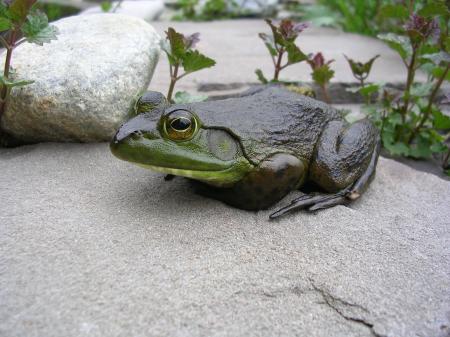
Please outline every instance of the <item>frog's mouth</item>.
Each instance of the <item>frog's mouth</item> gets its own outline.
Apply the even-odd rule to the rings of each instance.
[[[118,142],[112,142],[110,146],[112,153],[118,158],[132,163],[139,166],[156,172],[186,177],[197,180],[216,186],[229,186],[242,179],[244,175],[248,173],[252,166],[244,157],[234,158],[231,160],[221,160],[201,151],[199,148],[191,147],[187,144],[185,148],[180,145],[174,146],[172,143],[159,138],[153,139],[142,137],[135,138],[131,137]]]
[[[175,175],[197,180],[216,186],[221,187],[231,185],[243,177],[237,172],[241,171],[234,165],[227,168],[223,170],[195,170],[172,168],[145,164],[135,163],[137,165],[143,168],[152,170],[159,173]],[[245,166],[245,163],[237,163],[236,166]]]

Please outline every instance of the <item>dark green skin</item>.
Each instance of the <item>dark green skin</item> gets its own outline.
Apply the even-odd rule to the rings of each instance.
[[[236,155],[244,156],[253,167],[238,181],[226,186],[209,186],[200,190],[235,207],[251,210],[265,209],[277,202],[292,190],[299,189],[307,182],[312,182],[321,190],[339,197],[338,202],[328,202],[329,195],[307,205],[307,208],[318,204],[318,209],[344,203],[359,196],[367,186],[374,174],[378,152],[379,135],[377,130],[370,121],[365,120],[349,125],[339,112],[323,102],[291,92],[279,86],[269,86],[250,91],[237,98],[180,105],[166,105],[157,98],[149,104],[153,109],[145,115],[146,123],[143,122],[143,115],[138,116],[123,125],[110,146],[116,155],[121,142],[138,129],[144,134],[147,130],[155,127],[162,114],[174,109],[184,109],[195,113],[209,132],[227,132],[235,141],[238,148]],[[128,159],[118,155],[122,159]]]

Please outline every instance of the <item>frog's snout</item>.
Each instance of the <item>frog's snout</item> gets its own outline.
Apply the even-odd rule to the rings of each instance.
[[[134,136],[132,135],[138,136],[142,136],[143,134],[141,130],[135,130],[123,129],[123,127],[122,125],[116,133],[112,141],[113,144],[117,144],[119,143],[130,136]]]
[[[150,119],[150,117],[146,114],[142,114],[133,118],[121,126],[116,133],[112,141],[112,144],[117,144],[129,137],[134,135],[135,136],[141,136],[145,133],[154,131],[156,128],[156,122]]]

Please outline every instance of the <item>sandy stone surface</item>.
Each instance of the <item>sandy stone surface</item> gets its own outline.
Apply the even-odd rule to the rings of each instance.
[[[179,178],[167,183],[159,175],[118,160],[111,155],[106,144],[40,144],[14,149],[0,149],[0,336],[318,336],[450,336],[450,183],[387,159],[380,159],[377,177],[364,197],[349,208],[340,206],[314,214],[296,213],[277,221],[268,221],[269,210],[253,213],[231,208],[219,202],[195,195],[186,180]]]

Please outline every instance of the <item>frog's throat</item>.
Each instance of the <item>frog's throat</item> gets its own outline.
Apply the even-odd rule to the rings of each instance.
[[[204,170],[194,170],[171,168],[137,163],[135,164],[141,167],[152,170],[156,172],[184,177],[201,181],[214,186],[221,187],[230,186],[239,181],[245,176],[252,167],[251,164],[240,161],[237,164],[223,170],[208,171]]]

